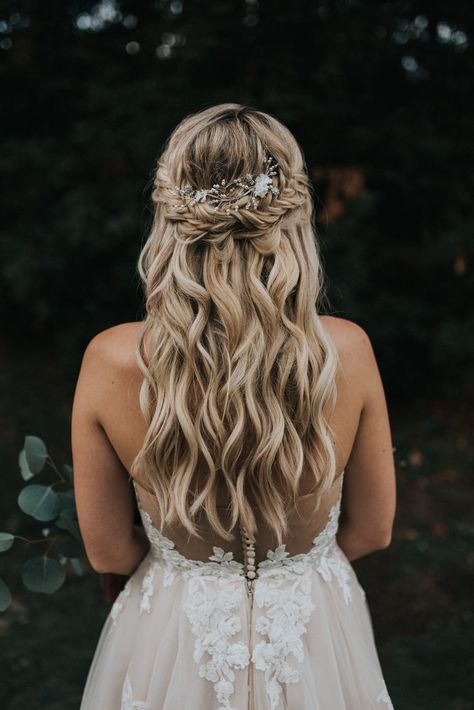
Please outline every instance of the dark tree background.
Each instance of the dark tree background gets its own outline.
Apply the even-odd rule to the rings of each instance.
[[[117,323],[142,318],[144,305],[134,265],[151,221],[150,190],[154,164],[170,131],[184,115],[221,101],[238,101],[272,113],[288,125],[303,148],[315,189],[318,227],[328,278],[330,312],[359,322],[370,334],[382,370],[391,412],[399,478],[399,507],[393,547],[356,564],[368,594],[383,665],[396,710],[466,710],[473,707],[472,604],[468,591],[474,575],[471,473],[474,455],[470,434],[474,351],[473,207],[474,169],[474,7],[468,1],[271,0],[210,0],[13,2],[0,0],[0,48],[3,103],[0,161],[2,177],[0,250],[2,345],[0,356],[1,409],[0,428],[4,491],[0,505],[2,528],[20,525],[14,504],[19,488],[17,454],[26,433],[41,435],[60,459],[70,460],[69,423],[73,390],[83,348],[96,332]],[[107,609],[92,574],[49,598],[31,598],[18,586],[14,609],[0,617],[0,642],[5,644],[0,700],[5,710],[33,707],[43,710],[77,709],[85,675]],[[3,556],[2,563],[13,570],[15,558]]]

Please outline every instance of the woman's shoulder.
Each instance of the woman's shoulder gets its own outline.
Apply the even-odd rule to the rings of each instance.
[[[143,321],[135,321],[117,324],[99,332],[93,336],[87,345],[84,355],[84,360],[114,366],[118,368],[137,368],[135,348],[140,330],[143,325]],[[320,320],[326,332],[335,344],[340,362],[346,368],[363,369],[373,367],[375,359],[371,341],[366,331],[358,324],[353,321],[340,317],[325,315],[321,315]]]
[[[139,332],[143,322],[141,321],[135,321],[117,324],[99,332],[91,338],[86,347],[84,354],[84,360],[90,362],[100,362],[109,366],[120,368],[127,367],[136,367],[135,347],[137,342]]]
[[[336,346],[339,358],[345,368],[351,367],[359,370],[373,367],[375,360],[372,344],[368,334],[359,324],[344,318],[324,315],[319,317],[324,328]]]
[[[353,321],[340,317],[325,315],[321,315],[319,318],[325,329],[334,341],[336,345],[342,349],[356,345],[363,345],[371,342],[366,331],[358,324]]]

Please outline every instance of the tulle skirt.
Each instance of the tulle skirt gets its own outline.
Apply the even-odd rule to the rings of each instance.
[[[130,578],[114,604],[103,626],[84,689],[80,710],[382,710],[393,707],[385,685],[375,645],[370,617],[364,594],[351,565],[336,545],[332,554],[316,565],[306,563],[304,557],[287,567],[274,560],[259,570],[253,589],[249,592],[246,578],[231,568],[223,572],[211,572],[205,567],[193,571],[165,568],[150,551]]]

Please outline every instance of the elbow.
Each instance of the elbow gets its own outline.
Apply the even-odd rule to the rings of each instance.
[[[377,529],[358,536],[359,546],[364,550],[364,554],[367,554],[388,548],[391,543],[392,535],[390,529]]]
[[[381,550],[385,549],[389,547],[392,541],[392,528],[387,530],[383,530],[379,532],[377,536],[373,538],[373,544],[375,550]]]
[[[128,576],[133,572],[143,559],[147,553],[149,548],[149,542],[142,528],[137,528],[130,539],[116,540],[109,545],[105,545],[103,541],[90,541],[85,546],[88,560],[92,568],[99,574],[115,574]]]
[[[120,560],[121,556],[117,550],[111,547],[105,547],[101,544],[90,543],[85,545],[87,558],[90,565],[94,571],[100,574],[120,574],[121,565]]]
[[[105,557],[98,556],[89,554],[88,559],[89,563],[94,571],[100,574],[117,574],[117,566],[115,562]]]
[[[377,526],[376,528],[362,530],[353,528],[343,523],[339,528],[337,539],[339,545],[346,556],[351,561],[380,550],[386,549],[391,544],[392,532],[391,528],[381,527]]]

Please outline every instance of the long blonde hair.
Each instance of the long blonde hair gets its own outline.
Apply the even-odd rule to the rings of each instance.
[[[239,104],[223,103],[185,117],[173,131],[157,163],[152,198],[155,207],[153,226],[137,262],[146,297],[146,315],[135,352],[143,377],[139,401],[149,429],[130,472],[156,498],[161,526],[178,521],[193,535],[200,536],[196,515],[204,512],[213,530],[228,541],[238,521],[255,535],[257,516],[262,516],[280,540],[287,531],[287,500],[295,500],[303,471],[309,467],[319,499],[335,480],[335,455],[330,422],[336,396],[337,353],[318,316],[323,276],[315,235],[311,187],[301,149],[291,132],[271,115]],[[244,206],[226,213],[204,201],[176,209],[177,196],[173,186],[203,189],[221,181],[260,173],[268,154],[278,163],[277,175],[272,179],[280,194],[267,193],[254,210]],[[223,492],[228,500],[228,526],[222,522],[216,505]]]

